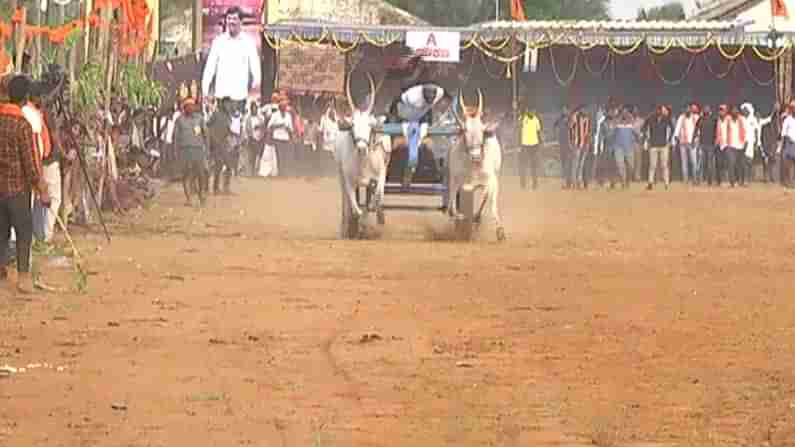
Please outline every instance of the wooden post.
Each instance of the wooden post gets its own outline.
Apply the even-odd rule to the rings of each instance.
[[[57,49],[57,62],[60,66],[64,67],[66,64],[67,55],[66,54],[67,49],[65,44],[61,44]],[[65,7],[64,5],[57,5],[56,23],[58,27],[64,25],[66,20]],[[52,8],[52,2],[49,2],[48,11],[49,15],[49,9]]]
[[[27,10],[25,7],[21,7],[21,19],[20,23],[15,25],[15,32],[14,30],[15,38],[15,68],[17,73],[22,73],[23,69],[22,65],[26,39],[25,31],[27,19]]]
[[[192,29],[192,35],[193,39],[192,44],[192,49],[194,53],[200,52],[202,48],[203,38],[203,0],[193,0]]]
[[[92,0],[86,0],[82,5],[82,17],[85,25],[84,30],[82,48],[82,63],[84,64],[89,61],[89,52],[90,48],[91,36],[91,28],[88,23],[88,20],[91,14],[93,8],[93,4]]]
[[[42,68],[42,38],[41,34],[36,34],[33,38],[32,47],[31,62],[32,73],[34,76],[38,76]],[[42,26],[42,14],[40,4],[36,4],[34,7],[34,26]]]
[[[511,62],[512,78],[511,77],[512,85],[512,105],[513,117],[515,123],[518,118],[518,80],[519,74],[517,70],[518,63],[518,59]],[[512,38],[511,47],[511,52],[510,57],[514,56],[516,52],[516,35],[514,34]]]
[[[107,6],[102,8],[100,16],[102,22],[100,27],[98,44],[97,48],[99,56],[104,56],[110,47],[111,33],[111,22],[113,15],[113,10],[111,6]]]

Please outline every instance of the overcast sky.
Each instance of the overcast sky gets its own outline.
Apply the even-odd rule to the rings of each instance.
[[[611,4],[613,16],[618,19],[625,18],[635,18],[638,8],[656,6],[667,3],[672,0],[612,0]],[[688,14],[693,5],[692,0],[683,0],[682,2]]]

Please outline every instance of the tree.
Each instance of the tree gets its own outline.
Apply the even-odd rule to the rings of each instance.
[[[672,1],[672,2],[659,6],[646,9],[641,8],[638,12],[637,19],[640,20],[658,20],[669,21],[684,20],[686,16],[683,5],[680,1]]]
[[[387,0],[388,2],[413,14],[435,25],[444,26],[465,26],[480,22],[491,21],[495,19],[495,7],[499,1],[500,10],[499,19],[504,20],[510,20],[510,0],[437,0],[430,1],[416,0]],[[523,0],[525,14],[529,20],[551,20],[609,19],[609,0]]]

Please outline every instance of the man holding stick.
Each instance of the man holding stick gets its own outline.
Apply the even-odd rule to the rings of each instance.
[[[50,202],[47,183],[43,180],[41,161],[34,147],[35,143],[32,129],[22,111],[22,107],[27,103],[33,81],[22,75],[13,77],[7,84],[9,102],[0,104],[0,247],[8,247],[11,229],[15,231],[17,239],[17,259],[18,281],[17,288],[20,293],[29,294],[34,292],[34,282],[31,272],[31,248],[33,233],[33,223],[31,207],[31,197],[34,190],[38,193],[38,201],[47,207]],[[0,250],[0,278],[6,279],[7,250]]]

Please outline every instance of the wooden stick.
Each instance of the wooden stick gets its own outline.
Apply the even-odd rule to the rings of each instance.
[[[25,33],[27,17],[27,8],[21,6],[21,19],[20,23],[15,25],[15,33],[16,37],[15,46],[16,54],[15,67],[17,73],[22,73],[23,69],[22,65],[26,38],[26,33]]]

